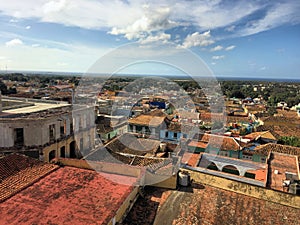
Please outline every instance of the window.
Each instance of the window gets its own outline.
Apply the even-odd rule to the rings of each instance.
[[[177,133],[175,131],[174,136],[174,138],[177,138]]]
[[[24,145],[24,133],[23,128],[15,128],[14,131],[14,144],[17,145]]]
[[[165,137],[168,138],[169,134],[167,130],[165,133]]]
[[[133,125],[129,125],[129,132],[133,132]]]
[[[70,132],[72,135],[73,131],[73,123],[70,123]]]
[[[65,127],[64,126],[60,126],[60,134],[62,138],[65,134]]]
[[[49,138],[50,142],[55,140],[55,124],[51,124],[50,126],[49,124]]]

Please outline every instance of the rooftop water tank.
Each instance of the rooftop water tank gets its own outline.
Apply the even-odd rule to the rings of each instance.
[[[189,186],[190,182],[190,174],[187,172],[181,172],[183,171],[179,172],[179,185],[186,187]]]

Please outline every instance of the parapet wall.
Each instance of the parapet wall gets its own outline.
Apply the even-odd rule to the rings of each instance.
[[[286,193],[252,185],[223,178],[210,175],[185,169],[182,169],[189,172],[194,182],[200,183],[208,185],[237,193],[242,194],[260,199],[280,204],[300,209],[300,197],[292,194]]]
[[[135,167],[123,164],[116,164],[104,162],[97,162],[84,160],[64,158],[59,158],[57,161],[63,165],[92,170],[94,170],[98,172],[110,173],[139,178],[141,177],[142,172],[140,168]]]

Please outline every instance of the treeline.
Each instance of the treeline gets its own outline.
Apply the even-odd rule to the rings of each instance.
[[[221,86],[223,93],[228,97],[244,98],[249,97],[254,98],[261,97],[268,102],[270,106],[274,106],[280,102],[287,102],[288,107],[292,107],[300,102],[300,83],[290,83],[268,82],[246,81],[222,81]]]
[[[76,76],[69,76],[57,74],[46,75],[38,74],[33,74],[13,73],[6,73],[4,74],[0,74],[0,78],[1,83],[0,84],[0,88],[3,94],[11,94],[15,92],[15,88],[7,88],[6,86],[1,80],[6,80],[20,82],[26,83],[27,82],[35,82],[41,85],[38,86],[40,87],[46,87],[50,85],[54,85],[58,84],[59,81],[64,81],[68,80],[71,83],[75,84],[76,87],[79,83],[80,79],[80,77]]]
[[[0,75],[3,80],[8,80],[22,82],[26,82],[30,79],[28,77],[21,73],[4,73],[6,74],[2,74]]]
[[[15,87],[6,88],[8,87],[0,80],[0,88],[1,94],[5,95],[9,94],[13,94],[17,93],[17,91]]]
[[[289,146],[300,147],[300,139],[299,137],[291,136],[282,136],[284,137],[280,137],[278,141],[278,144],[289,145]]]

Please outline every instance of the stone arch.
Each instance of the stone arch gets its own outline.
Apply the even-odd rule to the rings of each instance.
[[[230,173],[231,174],[240,175],[240,173],[237,167],[233,165],[225,165],[224,167],[223,165],[222,172]]]
[[[62,146],[60,149],[60,156],[61,158],[65,158],[66,156],[66,150],[65,146]]]
[[[76,141],[71,141],[73,142],[70,142],[69,146],[70,152],[70,158],[76,158]]]
[[[49,152],[48,156],[49,162],[56,157],[56,150],[53,150]]]
[[[218,167],[217,166],[214,162],[212,162],[207,166],[207,170],[208,169],[219,171]]]

